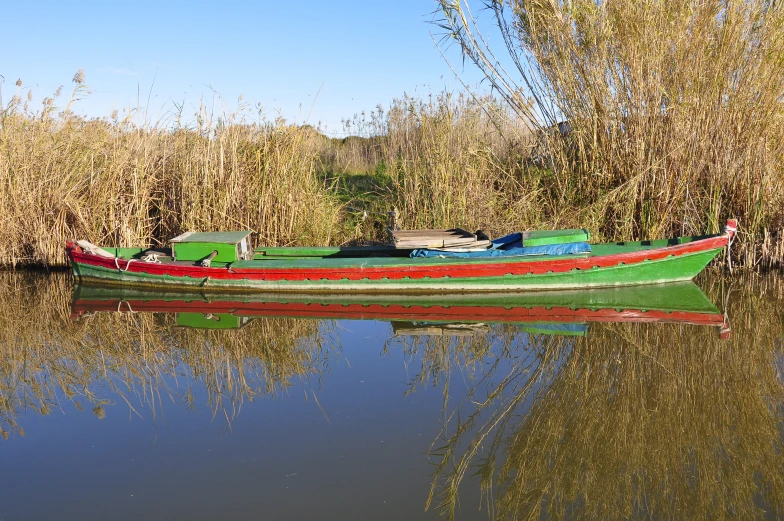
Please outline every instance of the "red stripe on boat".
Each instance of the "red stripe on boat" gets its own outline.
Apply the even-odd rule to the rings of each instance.
[[[377,267],[353,267],[317,268],[295,267],[284,269],[272,267],[246,268],[215,267],[211,268],[110,259],[84,253],[73,243],[68,243],[68,252],[73,262],[115,270],[119,268],[130,273],[143,273],[160,276],[203,278],[208,277],[217,280],[312,281],[369,280],[400,280],[406,278],[415,280],[448,277],[456,279],[464,278],[556,273],[565,273],[575,269],[586,270],[596,267],[601,268],[611,267],[623,264],[630,265],[716,249],[725,247],[733,233],[729,230],[726,234],[677,245],[611,255],[547,261],[496,261],[464,263],[460,262],[431,265],[401,265]]]

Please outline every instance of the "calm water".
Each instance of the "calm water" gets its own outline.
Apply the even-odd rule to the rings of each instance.
[[[228,303],[211,296],[162,298],[74,292],[68,276],[1,275],[0,282],[0,519],[291,519],[433,519],[453,515],[457,519],[776,518],[784,509],[783,436],[784,285],[777,277],[697,281],[705,293],[660,291],[655,301],[674,308],[662,312],[628,311],[636,299],[655,299],[637,290],[589,299],[579,295],[525,304],[460,302],[446,308],[414,302],[378,303],[333,302],[269,304]],[[725,310],[733,333],[721,335]]]

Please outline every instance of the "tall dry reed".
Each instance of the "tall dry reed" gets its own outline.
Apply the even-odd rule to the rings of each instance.
[[[57,110],[54,98],[45,98],[41,110],[33,110],[22,89],[0,113],[0,199],[7,211],[0,225],[0,266],[64,265],[64,240],[81,237],[105,245],[157,245],[186,230],[252,229],[261,244],[340,244],[351,239],[385,239],[385,211],[398,207],[403,227],[479,227],[494,236],[521,229],[587,227],[597,240],[646,238],[717,231],[728,216],[741,219],[740,239],[734,249],[746,266],[762,268],[784,263],[784,191],[782,182],[784,119],[780,103],[771,101],[780,79],[773,72],[778,41],[758,33],[769,52],[738,46],[737,39],[747,19],[740,16],[719,34],[747,55],[747,63],[716,43],[716,33],[677,52],[716,58],[696,61],[699,74],[668,54],[684,25],[710,32],[703,18],[693,20],[674,6],[672,14],[657,3],[638,11],[602,4],[594,14],[583,1],[569,10],[557,5],[551,16],[537,7],[536,35],[542,38],[559,28],[555,20],[585,12],[605,31],[564,54],[555,51],[579,36],[566,32],[548,44],[525,40],[538,80],[532,84],[547,105],[449,91],[422,97],[404,96],[345,122],[349,138],[328,138],[311,127],[257,119],[244,104],[217,118],[201,107],[190,126],[182,124],[182,115],[152,123],[136,112],[91,121],[75,115],[73,103],[86,93],[81,75],[70,98]],[[674,17],[669,29],[624,32],[618,19],[636,20],[644,28],[665,15]],[[598,36],[605,38],[600,56],[622,70],[612,74],[591,58]],[[642,54],[650,38],[659,54]],[[718,63],[735,72],[729,81]],[[661,93],[658,106],[652,102],[653,91]],[[766,16],[778,21],[779,7]],[[569,124],[549,125],[563,117]],[[624,51],[627,62],[612,54]]]
[[[369,113],[358,115],[346,123],[346,130],[357,136],[326,142],[322,154],[323,167],[331,172],[373,172],[386,177],[385,189],[378,191],[382,203],[372,210],[381,211],[396,207],[400,212],[402,226],[413,228],[437,228],[459,226],[474,229],[481,228],[494,235],[506,233],[513,228],[557,225],[542,211],[540,193],[534,183],[520,173],[520,165],[533,147],[533,136],[501,102],[491,96],[475,97],[465,92],[459,93],[445,91],[423,97],[405,96],[392,100],[386,112],[381,106]]]
[[[54,98],[45,98],[42,109],[35,111],[22,101],[22,90],[0,113],[0,202],[5,212],[0,224],[0,265],[13,266],[28,264],[57,265],[65,264],[64,247],[66,239],[83,238],[100,244],[124,246],[156,245],[186,230],[252,229],[258,233],[258,240],[266,244],[327,243],[341,239],[332,236],[341,229],[339,219],[340,206],[322,188],[314,169],[316,134],[308,129],[290,126],[278,121],[249,123],[246,111],[226,114],[212,121],[202,108],[193,127],[172,126],[163,120],[155,124],[135,123],[136,115],[89,120],[74,115],[71,105],[84,89],[84,76],[78,76],[74,94],[62,110],[54,108]]]
[[[627,239],[718,231],[727,217],[740,217],[742,229],[738,240],[748,266],[768,265],[784,261],[784,103],[784,5],[766,0],[669,1],[521,0],[487,2],[510,57],[499,62],[500,49],[489,47],[483,24],[464,0],[441,0],[443,29],[460,44],[467,58],[477,64],[495,89],[540,138],[538,162],[529,172],[547,171],[540,183],[545,214],[566,217],[566,221],[588,226],[609,239]],[[761,246],[768,239],[773,247]]]

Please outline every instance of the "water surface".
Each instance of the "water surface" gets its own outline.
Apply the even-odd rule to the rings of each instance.
[[[65,275],[36,276],[4,274],[0,280],[0,469],[0,519],[438,519],[442,516],[466,519],[776,518],[784,506],[782,434],[784,310],[781,281],[772,276],[729,281],[709,278],[698,281],[714,311],[682,299],[682,315],[575,305],[529,304],[527,314],[545,313],[534,321],[502,320],[517,308],[508,302],[492,307],[494,321],[481,320],[488,307],[479,307],[476,316],[425,318],[427,306],[394,303],[371,309],[376,320],[357,320],[362,313],[344,303],[342,313],[322,302],[296,316],[331,314],[329,319],[291,318],[291,306],[271,316],[244,316],[171,308],[168,313],[135,310],[143,299],[104,299],[95,313],[75,305],[72,281]],[[396,304],[410,316],[390,323]]]

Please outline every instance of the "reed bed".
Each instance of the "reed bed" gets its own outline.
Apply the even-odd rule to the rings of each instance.
[[[357,115],[346,123],[346,131],[356,133],[357,137],[325,141],[322,151],[322,168],[331,173],[364,171],[373,173],[376,179],[376,204],[368,207],[379,215],[394,207],[400,212],[400,225],[409,228],[446,228],[456,226],[482,230],[495,235],[504,234],[512,229],[552,225],[538,206],[539,192],[530,178],[520,175],[520,168],[533,146],[533,136],[501,102],[491,96],[475,97],[467,93],[455,93],[446,91],[422,97],[405,96],[392,100],[386,112],[381,106],[367,114]]]
[[[542,172],[535,203],[547,220],[585,225],[606,238],[619,240],[718,231],[727,217],[739,217],[743,229],[737,240],[745,265],[759,267],[781,264],[784,239],[784,103],[784,5],[766,0],[651,1],[635,2],[586,0],[520,0],[487,2],[488,11],[495,15],[493,40],[506,43],[490,48],[484,24],[466,0],[441,0],[441,25],[450,41],[459,42],[465,57],[480,68],[492,86],[538,138],[533,167],[526,168],[528,178],[538,167]],[[498,62],[502,52],[509,58]]]
[[[287,125],[280,121],[250,121],[247,106],[214,118],[202,107],[192,126],[181,126],[165,119],[150,125],[143,114],[128,113],[124,118],[116,114],[102,119],[85,119],[74,114],[71,101],[85,94],[84,75],[74,77],[76,88],[64,108],[54,108],[55,98],[44,98],[42,110],[31,109],[32,100],[24,103],[22,89],[0,113],[0,203],[6,210],[0,225],[0,265],[65,265],[64,245],[67,239],[81,238],[109,246],[157,245],[186,230],[250,229],[255,231],[263,244],[328,243],[341,239],[332,236],[341,230],[340,205],[324,191],[315,174],[315,133],[308,129]]]
[[[711,150],[684,151],[683,137],[668,129],[668,138],[680,144],[659,144],[656,150],[629,140],[640,139],[644,131],[622,120],[630,135],[603,136],[611,141],[598,143],[608,149],[601,153],[615,154],[613,147],[646,151],[652,163],[660,153],[665,167],[639,175],[630,162],[638,156],[614,157],[612,174],[600,174],[594,169],[608,169],[607,165],[587,164],[586,153],[576,123],[544,127],[527,123],[510,109],[510,105],[492,97],[445,92],[423,98],[405,97],[393,100],[389,108],[354,117],[346,129],[358,135],[340,140],[324,138],[321,143],[319,168],[347,202],[348,217],[372,218],[356,234],[382,240],[385,212],[394,206],[400,211],[402,227],[440,228],[457,226],[483,230],[494,236],[521,229],[587,227],[596,240],[632,240],[720,231],[726,218],[739,217],[742,231],[733,249],[738,264],[760,270],[784,265],[784,184],[780,125],[764,129],[773,148],[760,157],[743,143],[722,141],[704,133],[694,137]],[[733,164],[735,170],[717,167],[713,162],[719,153],[750,156]],[[681,168],[701,174],[681,175]],[[739,122],[740,110],[728,118]],[[669,116],[658,123],[674,124]],[[695,114],[682,117],[692,123]],[[778,104],[770,110],[782,111]],[[746,132],[739,139],[750,139]]]
[[[44,99],[41,110],[31,108],[36,101],[22,85],[10,103],[0,109],[0,200],[7,212],[0,226],[0,266],[64,266],[64,241],[79,237],[108,246],[155,246],[186,230],[253,229],[257,244],[333,244],[385,239],[386,211],[397,207],[403,227],[483,229],[493,237],[515,230],[545,228],[588,228],[596,240],[631,240],[719,231],[727,218],[738,217],[741,228],[733,250],[737,265],[760,270],[784,265],[784,77],[778,74],[784,55],[781,7],[776,4],[763,14],[756,11],[760,2],[701,3],[694,11],[663,1],[635,4],[573,2],[571,10],[559,3],[518,1],[507,7],[496,6],[522,40],[533,97],[522,100],[496,79],[494,96],[447,92],[401,98],[345,121],[348,138],[329,138],[310,127],[265,120],[244,104],[217,117],[202,107],[187,124],[181,113],[151,123],[141,111],[88,120],[76,114],[74,101],[86,94],[85,77],[77,75],[73,95],[56,109],[58,96]],[[461,3],[444,5],[452,31],[471,20]],[[482,61],[478,50],[466,45],[467,56]]]

